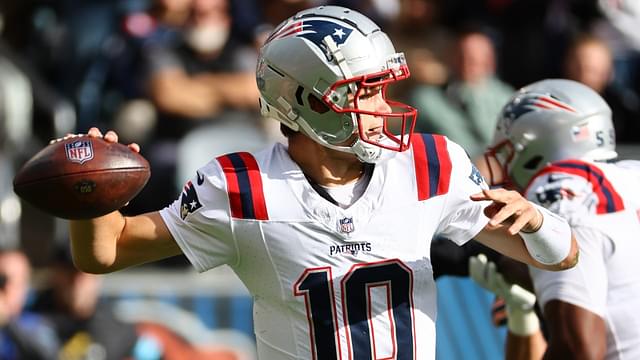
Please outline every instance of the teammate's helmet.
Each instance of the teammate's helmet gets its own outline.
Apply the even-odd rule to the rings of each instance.
[[[532,177],[544,166],[551,162],[568,159],[579,159],[595,161],[609,160],[618,156],[615,150],[615,134],[611,116],[611,109],[603,99],[593,90],[587,86],[578,82],[562,79],[550,79],[533,83],[519,90],[503,108],[498,118],[493,145],[486,154],[487,159],[491,157],[495,158],[502,168],[502,173],[508,176],[508,180],[519,188],[524,189]]]
[[[410,136],[415,124],[416,110],[408,105],[386,99],[386,89],[390,83],[407,78],[409,73],[403,53],[396,53],[388,36],[373,22],[359,12],[336,6],[321,6],[300,12],[286,20],[275,29],[262,47],[257,66],[257,82],[261,95],[261,110],[264,115],[273,117],[295,131],[300,131],[324,146],[341,151],[353,153],[363,162],[377,162],[384,149],[402,151],[408,149]],[[370,89],[380,90],[391,109],[391,113],[382,113],[358,108],[358,99]],[[375,141],[366,138],[360,120],[360,115],[372,115],[384,119],[383,136]]]

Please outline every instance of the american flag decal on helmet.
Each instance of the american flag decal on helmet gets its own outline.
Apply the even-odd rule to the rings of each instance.
[[[549,95],[533,94],[527,94],[527,95],[520,97],[504,108],[503,112],[503,116],[512,120],[514,120],[529,112],[539,110],[551,110],[575,113],[576,111],[573,107]]]

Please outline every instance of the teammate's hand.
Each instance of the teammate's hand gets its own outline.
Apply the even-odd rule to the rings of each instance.
[[[508,226],[508,232],[513,235],[521,231],[526,232],[534,232],[539,229],[542,224],[543,219],[543,215],[537,210],[535,206],[523,197],[517,191],[500,189],[483,189],[481,193],[474,194],[470,196],[471,200],[478,201],[492,201],[492,203],[484,209],[485,215],[491,219],[487,226],[492,229],[502,226]]]
[[[495,264],[487,259],[483,253],[469,258],[469,273],[471,278],[482,287],[490,291],[500,298],[504,299],[507,312],[507,324],[510,331],[518,335],[527,336],[539,330],[539,320],[535,314],[534,307],[536,300],[536,296],[518,285],[507,282],[501,273],[499,273]]]
[[[116,132],[111,130],[107,131],[107,133],[103,135],[101,131],[97,127],[93,127],[89,129],[86,135],[91,137],[102,138],[106,141],[112,143],[118,143],[118,136]],[[48,142],[51,144],[71,138],[82,136],[85,134],[75,134],[67,133],[64,137],[55,139]],[[132,143],[128,145],[131,150],[140,153],[140,146],[136,143]]]
[[[504,299],[508,306],[513,306],[523,310],[527,310],[532,308],[536,299],[535,295],[518,285],[507,282],[504,278],[502,274],[498,272],[496,264],[490,261],[483,253],[469,258],[469,274],[479,285]]]

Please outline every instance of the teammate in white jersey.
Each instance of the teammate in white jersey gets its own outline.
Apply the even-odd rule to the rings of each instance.
[[[263,113],[280,121],[289,142],[255,154],[237,153],[220,156],[198,170],[177,201],[161,211],[125,218],[118,211],[90,221],[70,221],[74,262],[85,272],[104,273],[183,253],[200,272],[227,263],[242,280],[254,298],[254,327],[260,359],[434,359],[435,350],[436,290],[430,262],[430,239],[437,234],[462,244],[472,238],[519,261],[550,270],[570,269],[577,260],[577,246],[567,222],[536,206],[514,191],[490,190],[461,147],[439,135],[412,134],[416,115],[415,108],[386,99],[386,86],[410,76],[403,54],[396,52],[386,34],[362,14],[342,7],[324,6],[300,12],[280,25],[262,47],[256,74]],[[107,131],[105,139],[117,142],[117,134]],[[102,136],[94,127],[89,134]]]
[[[505,106],[499,118],[495,135],[495,144],[488,153],[488,160],[500,165],[490,182],[498,183],[503,174],[507,174],[510,186],[520,190],[531,200],[566,218],[571,225],[580,246],[580,261],[575,268],[562,272],[550,272],[530,267],[530,274],[547,329],[547,346],[542,348],[545,358],[610,359],[640,359],[640,274],[637,270],[637,255],[640,251],[640,191],[640,161],[616,161],[615,140],[610,108],[596,92],[581,83],[562,79],[551,79],[534,83],[519,90]],[[516,320],[516,330],[510,332],[506,358],[515,359],[538,352],[531,345],[537,341],[534,328]],[[493,268],[485,263],[484,271],[475,271],[480,283],[502,295],[512,297],[514,288],[497,286],[503,279],[490,280]],[[524,298],[516,296],[515,302]]]

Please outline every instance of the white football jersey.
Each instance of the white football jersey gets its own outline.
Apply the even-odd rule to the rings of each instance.
[[[176,241],[197,270],[203,271],[228,263],[253,296],[254,328],[260,359],[433,359],[435,354],[436,289],[430,260],[431,238],[438,233],[462,245],[477,234],[488,221],[482,211],[488,202],[473,202],[468,197],[486,188],[486,184],[461,147],[442,136],[424,134],[413,136],[411,150],[393,155],[392,159],[376,165],[364,194],[347,209],[336,206],[314,190],[282,144],[257,154],[235,153],[219,157],[200,169],[194,179],[187,183],[180,199],[160,212]]]
[[[607,359],[640,359],[640,273],[637,262],[640,251],[640,190],[640,162],[627,160],[615,163],[599,163],[571,160],[554,163],[543,169],[531,182],[526,192],[529,200],[539,203],[567,219],[572,227],[580,248],[580,257],[576,268],[560,272],[549,272],[529,267],[541,308],[550,300],[555,299],[570,303],[588,310],[602,317],[607,325]]]

